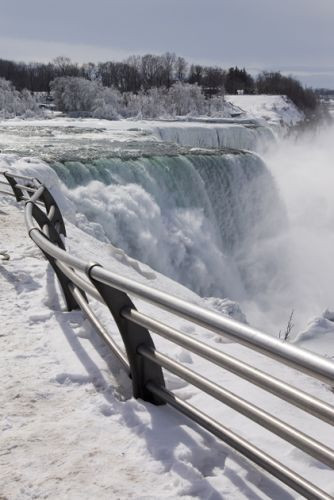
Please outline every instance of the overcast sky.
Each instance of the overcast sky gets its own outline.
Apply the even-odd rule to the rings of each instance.
[[[174,52],[192,62],[217,64],[227,67],[233,65],[244,66],[252,72],[268,69],[278,69],[297,76],[307,85],[334,87],[334,0],[82,0],[0,0],[0,58],[28,61],[48,61],[59,55],[66,55],[79,62],[116,59],[121,60],[132,54]]]

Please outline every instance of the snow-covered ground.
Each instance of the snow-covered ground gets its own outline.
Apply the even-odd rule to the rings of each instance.
[[[285,96],[279,95],[226,95],[225,97],[226,101],[241,109],[246,116],[264,120],[273,125],[283,125],[287,126],[294,125],[304,119],[303,113],[294,105],[290,99]]]
[[[1,246],[11,258],[0,262],[2,327],[0,336],[2,357],[0,372],[3,390],[1,396],[1,420],[2,442],[0,461],[0,492],[7,499],[44,498],[84,499],[99,498],[191,498],[220,499],[260,498],[291,499],[297,496],[250,464],[226,446],[168,407],[158,407],[131,399],[130,382],[115,358],[107,351],[80,312],[66,312],[52,271],[26,234],[22,209],[9,199],[1,196],[0,221]],[[179,396],[226,424],[232,429],[334,495],[334,480],[332,471],[240,415],[213,400],[174,376],[166,374],[167,384]],[[158,348],[193,369],[274,414],[283,417],[292,425],[330,446],[334,447],[334,436],[329,425],[324,424],[242,380],[161,339],[155,338]],[[218,308],[223,313],[241,316],[237,306],[227,300],[206,301],[187,289],[128,257],[123,252],[88,235],[67,221],[69,251],[88,259],[100,262],[115,271],[194,302]],[[169,315],[137,300],[138,308],[228,353],[238,357],[309,392],[326,401],[333,403],[333,393],[322,384],[233,343],[224,343],[220,337]],[[16,158],[2,156],[0,168],[28,173],[34,166]],[[106,309],[99,304],[92,304],[113,337],[120,342],[119,334]],[[55,193],[62,208],[69,213],[70,207],[57,189]],[[317,323],[326,322],[327,333],[332,322],[320,317]],[[327,343],[324,347],[328,356],[334,356]],[[312,337],[312,324],[308,335]]]

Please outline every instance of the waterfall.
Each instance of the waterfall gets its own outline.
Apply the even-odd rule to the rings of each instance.
[[[66,186],[67,196],[76,206],[79,213],[78,223],[97,237],[122,249],[129,255],[149,265],[154,269],[176,280],[204,296],[228,296],[239,300],[260,288],[273,270],[266,258],[257,259],[264,245],[286,224],[286,217],[271,175],[263,162],[257,155],[247,152],[222,154],[195,154],[168,156],[140,157],[135,159],[105,158],[89,162],[55,162],[52,167]]]
[[[187,124],[186,128],[183,124],[174,122],[170,124],[165,123],[158,126],[153,127],[154,134],[162,141],[175,143],[184,146],[204,148],[228,148],[243,149],[255,151],[261,150],[275,140],[275,134],[271,128],[250,123],[246,124],[201,124],[195,123]]]

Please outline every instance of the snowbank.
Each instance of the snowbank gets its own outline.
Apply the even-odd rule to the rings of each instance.
[[[312,319],[308,324],[306,329],[298,334],[295,340],[295,343],[304,348],[330,358],[334,360],[334,313],[327,310],[320,316]]]
[[[272,125],[290,126],[296,124],[304,119],[304,115],[294,104],[290,99],[285,96],[279,95],[226,95],[225,97],[226,101],[237,107],[248,117],[264,120]]]

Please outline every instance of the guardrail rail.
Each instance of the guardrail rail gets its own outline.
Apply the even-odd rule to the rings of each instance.
[[[217,313],[107,270],[100,264],[79,259],[66,251],[64,241],[66,234],[64,221],[58,206],[49,190],[39,180],[9,172],[1,172],[4,178],[0,183],[12,189],[0,189],[0,193],[15,197],[18,202],[25,201],[25,220],[29,236],[44,254],[58,278],[68,310],[81,309],[97,331],[131,376],[134,397],[158,405],[169,404],[294,490],[308,499],[332,499],[330,495],[203,412],[181,399],[166,388],[162,368],[169,371],[255,422],[329,467],[334,469],[334,451],[323,444],[262,409],[220,386],[157,350],[152,339],[150,331],[162,337],[284,400],[330,425],[334,425],[334,407],[323,401],[230,355],[138,311],[130,297],[139,298],[160,308],[265,355],[321,381],[334,388],[334,363],[328,359],[282,341]],[[125,351],[112,338],[91,307],[87,297],[95,299],[108,307],[124,342]]]

